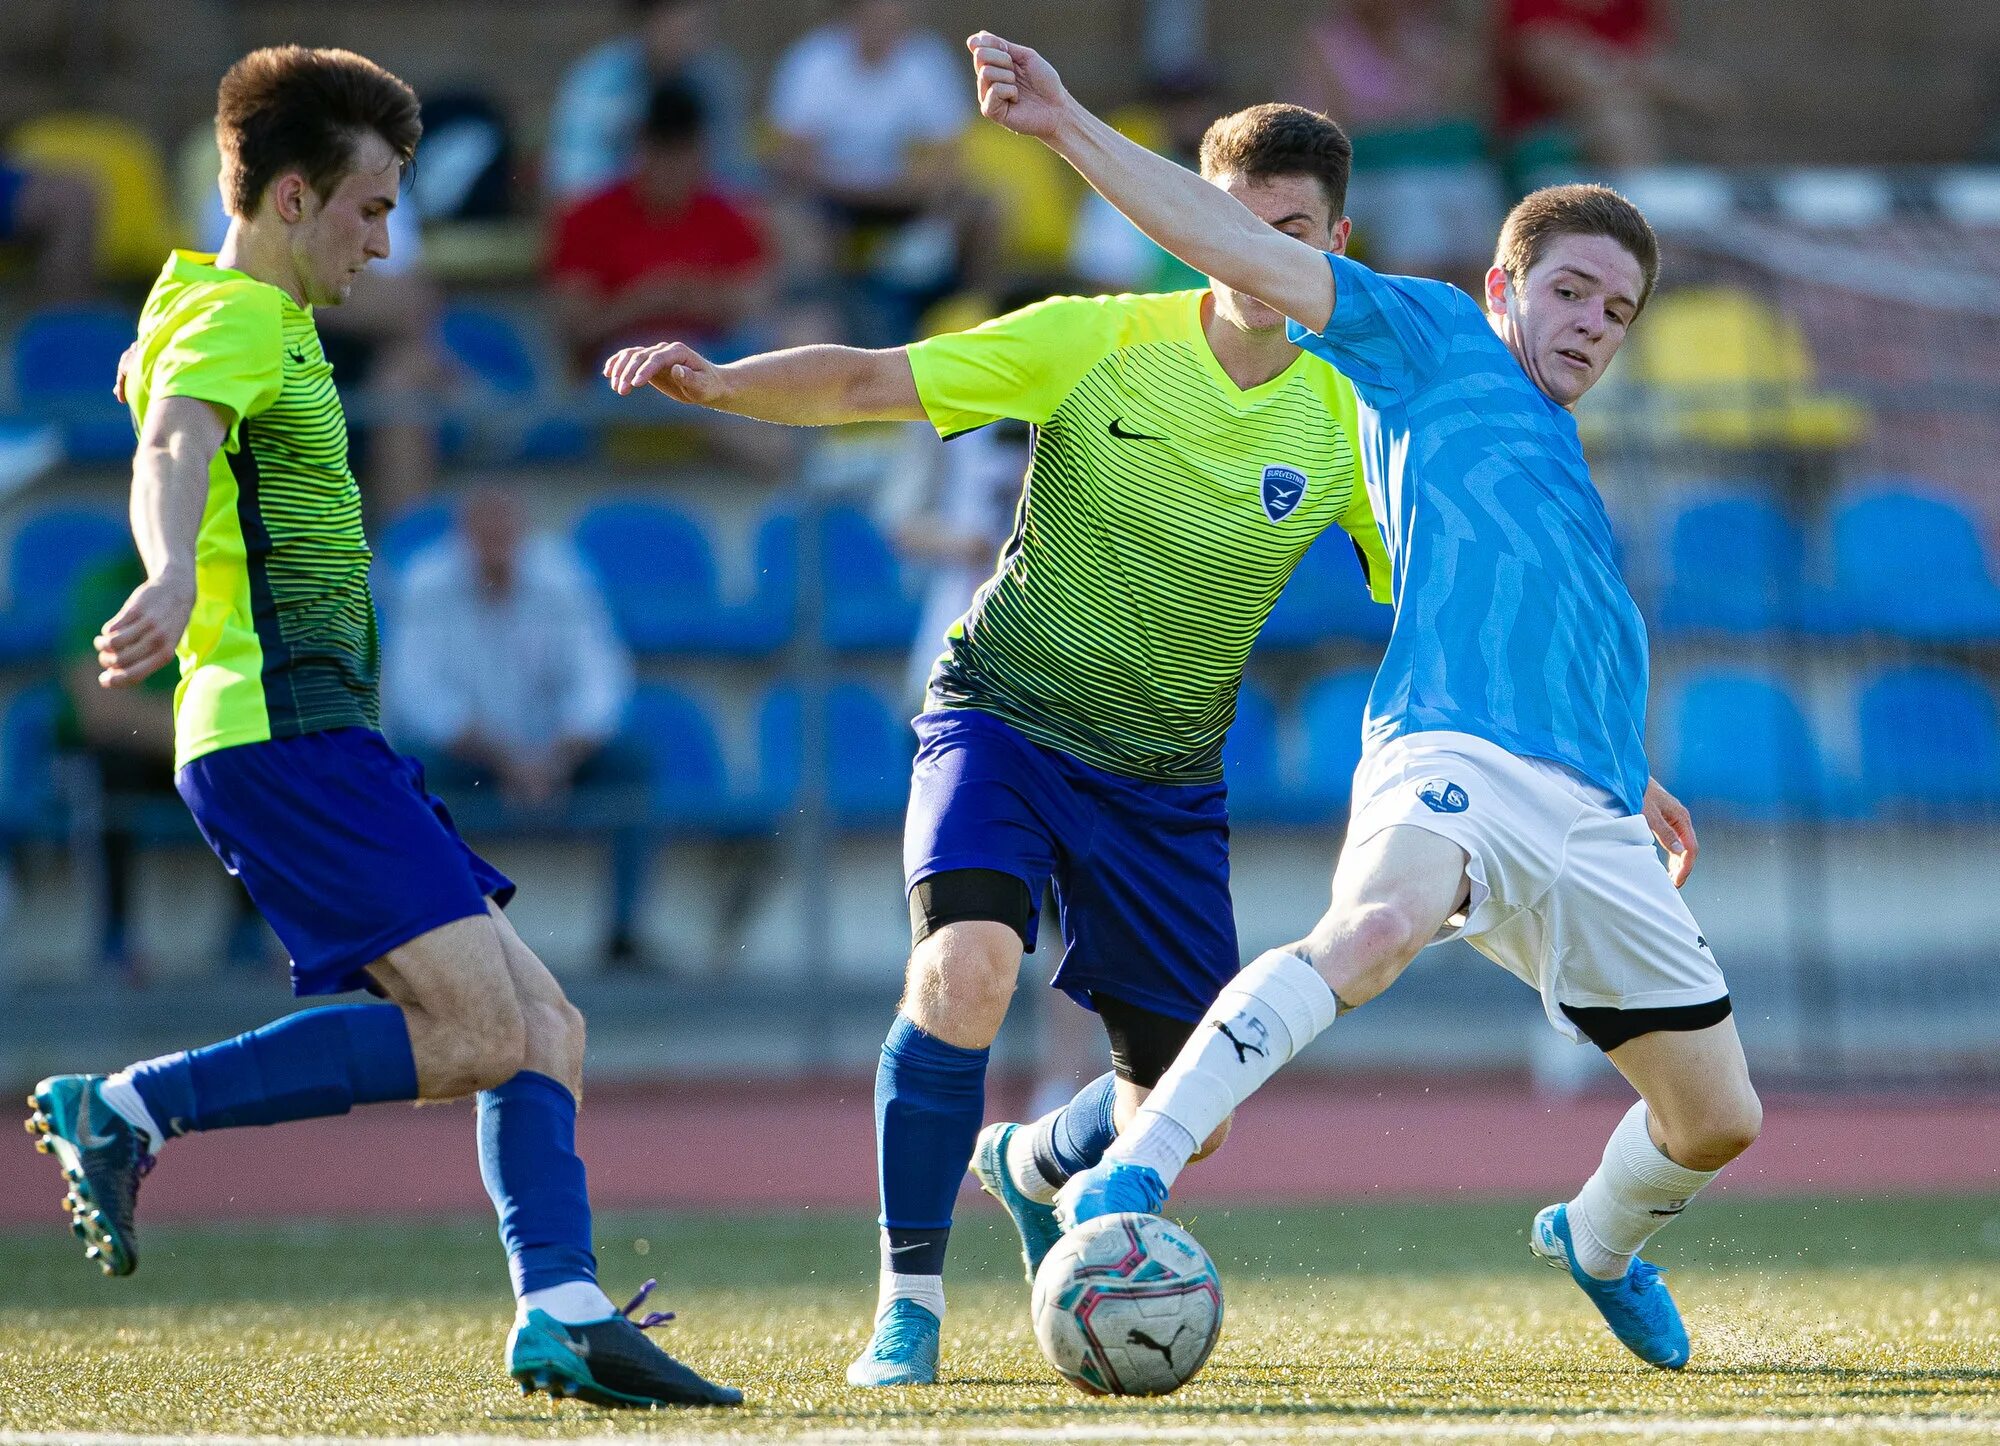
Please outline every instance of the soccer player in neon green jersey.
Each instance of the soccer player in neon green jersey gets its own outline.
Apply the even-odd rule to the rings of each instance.
[[[121,383],[139,432],[129,510],[147,576],[97,639],[104,686],[135,686],[177,654],[176,783],[205,837],[287,945],[298,995],[367,990],[391,1002],[308,1009],[237,1038],[100,1075],[55,1075],[36,1086],[30,1127],[63,1165],[75,1227],[108,1274],[135,1269],[137,1188],[165,1141],[185,1133],[345,1113],[357,1103],[479,1095],[478,1150],[519,1302],[506,1362],[522,1387],[609,1405],[733,1405],[741,1394],[706,1382],[640,1333],[661,1318],[617,1311],[596,1282],[585,1174],[573,1142],[584,1043],[582,1018],[501,913],[515,886],[463,843],[414,762],[394,752],[377,729],[377,638],[360,504],[338,395],[314,327],[314,307],[340,304],[363,266],[389,256],[387,219],[420,135],[418,99],[399,79],[352,52],[284,47],[255,51],[229,70],[218,91],[217,131],[231,226],[218,256],[174,253],[151,291]]]
[[[1068,1176],[1096,1162],[1240,964],[1231,908],[1221,751],[1251,644],[1301,554],[1328,526],[1344,528],[1361,554],[1367,585],[1386,601],[1387,562],[1358,467],[1354,389],[1338,372],[1288,343],[1279,313],[1220,284],[1202,292],[1045,301],[975,329],[888,351],[804,347],[717,367],[677,342],[619,353],[605,371],[619,393],[649,383],[677,399],[772,421],[807,424],[902,418],[928,420],[946,437],[1008,417],[1034,424],[1033,454],[1013,537],[933,669],[904,837],[913,941],[901,1011],[884,1046],[876,1090],[883,1261],[874,1336],[847,1374],[855,1385],[919,1384],[935,1380],[946,1241],[959,1178],[968,1163],[1016,1219],[1030,1274],[1057,1236],[1049,1201]],[[1065,953],[1053,982],[1102,1016],[1116,1068],[1042,1121],[981,1129],[984,1069],[1051,879],[1061,906]],[[1200,148],[1204,174],[1277,230],[1326,251],[1344,247],[1349,143],[1332,121],[1296,107],[1263,106],[1217,121]]]

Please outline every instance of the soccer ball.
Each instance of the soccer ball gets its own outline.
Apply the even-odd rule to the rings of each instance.
[[[1178,1389],[1202,1367],[1222,1333],[1223,1303],[1218,1273],[1204,1249],[1180,1226],[1153,1214],[1121,1213],[1092,1219],[1063,1236],[1042,1263],[1033,1286],[1031,1313],[1037,1342],[1055,1369],[1080,1390],[1093,1395],[1163,1395]]]

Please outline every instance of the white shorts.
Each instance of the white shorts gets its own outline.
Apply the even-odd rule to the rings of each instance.
[[[1625,814],[1613,796],[1561,764],[1516,756],[1483,739],[1456,732],[1421,732],[1394,738],[1364,758],[1356,773],[1347,847],[1356,847],[1390,826],[1414,826],[1455,842],[1468,853],[1469,898],[1464,913],[1441,930],[1435,942],[1463,935],[1476,949],[1539,991],[1550,1023],[1573,1040],[1582,1033],[1560,1008],[1675,1009],[1718,1001],[1728,990],[1700,929],[1668,877],[1643,814]]]

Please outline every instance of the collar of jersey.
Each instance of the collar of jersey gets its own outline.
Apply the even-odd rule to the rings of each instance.
[[[1298,371],[1312,359],[1302,348],[1288,366],[1274,377],[1252,388],[1243,389],[1231,378],[1213,351],[1206,334],[1202,310],[1204,299],[1211,293],[1204,289],[1187,292],[1193,303],[1189,321],[1193,334],[1192,343],[1202,365],[1233,407],[1240,409],[1251,408],[1284,388]]]
[[[312,308],[300,304],[281,288],[232,268],[221,268],[216,263],[216,254],[174,248],[168,264],[168,272],[175,280],[188,283],[197,283],[231,279],[239,279],[265,286],[278,293],[283,303],[308,315],[312,315]]]

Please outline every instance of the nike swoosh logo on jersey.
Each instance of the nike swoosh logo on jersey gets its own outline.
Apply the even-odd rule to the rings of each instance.
[[[1164,437],[1130,432],[1123,429],[1122,424],[1122,418],[1113,418],[1109,425],[1110,436],[1122,440],[1151,441],[1166,440]]]
[[[294,364],[302,366],[306,364],[306,357],[302,352],[296,351],[288,351],[287,356]]]

